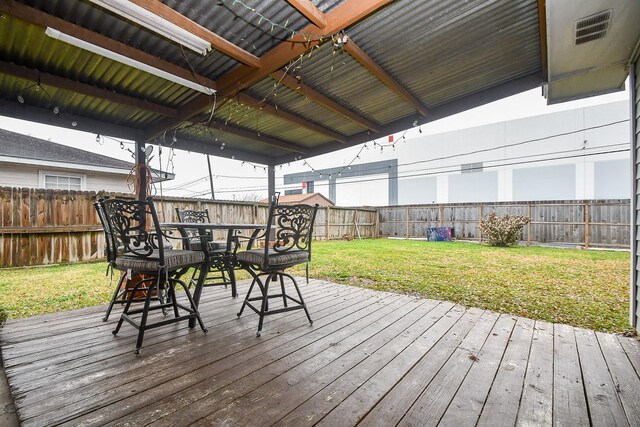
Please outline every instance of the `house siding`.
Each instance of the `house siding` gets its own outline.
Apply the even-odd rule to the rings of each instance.
[[[640,150],[640,59],[636,58],[630,74],[631,96],[631,128],[632,152],[631,156],[634,180],[632,180],[633,190],[633,197],[635,209],[632,209],[632,213],[631,224],[635,224],[635,227],[631,227],[632,237],[632,241],[637,243],[631,245],[631,257],[632,261],[631,276],[631,305],[630,318],[632,326],[638,330],[640,323],[640,281],[638,272],[640,267],[640,251],[637,250],[640,243],[640,165],[640,156],[638,150]]]
[[[86,178],[84,190],[88,191],[125,192],[130,192],[126,180],[126,174],[119,174],[97,173],[89,171],[27,165],[22,164],[0,163],[0,187],[35,188],[41,188],[39,172],[43,171],[57,173],[61,175],[81,175]]]

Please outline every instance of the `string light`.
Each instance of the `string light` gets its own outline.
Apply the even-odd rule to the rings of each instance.
[[[269,28],[269,32],[273,32],[277,28],[290,34],[290,38],[292,38],[297,34],[301,35],[305,39],[305,43],[309,43],[313,41],[319,41],[321,42],[328,38],[325,34],[313,34],[300,32],[289,27],[289,20],[287,19],[283,25],[270,19],[258,11],[257,12],[256,8],[246,4],[240,0],[232,0],[232,6],[238,5],[251,12],[258,18],[258,25],[262,25],[263,23]],[[222,3],[228,4],[231,0],[221,0]]]

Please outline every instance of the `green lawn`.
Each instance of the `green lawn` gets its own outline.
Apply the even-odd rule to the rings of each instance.
[[[345,241],[314,242],[310,276],[341,283],[375,289],[413,294],[547,321],[564,323],[602,331],[621,332],[628,330],[629,256],[628,252],[592,251],[530,247],[496,248],[470,243],[427,242],[378,239]],[[50,267],[0,270],[0,303],[11,318],[78,308],[108,302],[114,285],[105,276],[106,262],[99,262]],[[299,268],[293,272],[303,275],[305,269]]]

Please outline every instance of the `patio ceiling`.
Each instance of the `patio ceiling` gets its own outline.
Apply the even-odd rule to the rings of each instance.
[[[213,48],[203,56],[91,0],[0,0],[0,114],[24,119],[199,152],[274,165],[335,150],[393,133],[544,84],[547,80],[547,42],[545,9],[543,0],[480,1],[476,0],[421,1],[401,0],[216,0],[134,0],[130,1],[210,43]],[[169,80],[164,72],[196,84],[199,90]],[[109,53],[118,54],[137,62],[122,63]],[[69,42],[68,35],[81,42],[83,48]],[[345,43],[337,42],[343,31],[349,40]],[[207,88],[215,89],[215,95],[205,94]],[[105,3],[130,3],[119,0]]]

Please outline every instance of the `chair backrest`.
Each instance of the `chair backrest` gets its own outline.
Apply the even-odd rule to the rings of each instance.
[[[208,209],[201,211],[194,210],[188,209],[181,209],[176,207],[175,209],[179,222],[205,223],[210,222],[210,219]]]
[[[208,209],[201,211],[194,210],[188,209],[181,209],[176,207],[175,209],[179,222],[198,223],[209,223],[210,219]],[[183,237],[199,237],[199,233],[197,229],[180,229],[185,231]]]
[[[160,261],[160,265],[163,265],[164,258],[163,235],[160,228],[157,213],[151,197],[143,201],[135,200],[107,199],[102,202],[112,237],[117,247],[122,247],[126,255],[148,258],[152,255]]]
[[[104,206],[104,199],[98,199],[94,204],[98,217],[103,227],[105,238],[107,257],[108,262],[114,262],[116,258],[117,254],[117,245],[110,227],[108,218],[107,218]]]
[[[294,251],[304,251],[308,253],[308,259],[311,260],[311,246],[314,222],[319,205],[312,206],[303,204],[291,205],[279,205],[273,202],[270,207],[269,216],[265,238],[265,262],[268,262],[268,255],[270,250],[277,253],[284,253]]]

